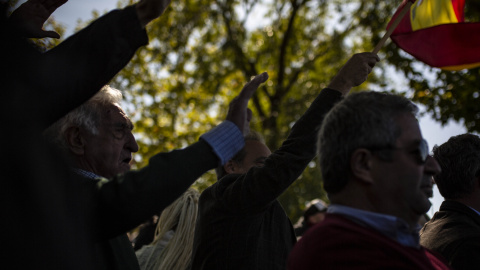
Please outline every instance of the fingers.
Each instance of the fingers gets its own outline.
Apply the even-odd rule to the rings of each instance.
[[[45,10],[46,8],[51,15],[58,7],[59,7],[66,3],[69,0],[44,0],[43,4],[45,8]]]
[[[379,60],[380,60],[378,56],[374,53],[368,52],[363,53],[355,54],[347,63],[342,69],[344,69],[346,73],[351,73],[364,74],[368,75]],[[362,83],[367,79],[361,76],[357,77],[351,77],[354,82],[354,86]]]
[[[57,32],[53,31],[43,31],[42,34],[41,38],[49,37],[50,38],[56,38],[56,39],[60,38],[60,36]]]
[[[245,99],[247,100],[251,98],[258,87],[268,79],[268,74],[267,72],[263,72],[263,73],[256,76],[249,82],[244,86],[238,97],[240,99]]]
[[[245,85],[239,94],[235,99],[235,103],[239,106],[247,107],[248,102],[260,85],[261,84],[265,82],[268,78],[268,76],[267,72],[263,72],[263,73],[256,76],[249,82]]]
[[[370,53],[366,53],[365,58],[366,58],[364,61],[367,66],[365,69],[367,73],[365,77],[360,83],[360,84],[364,82],[373,69],[373,68],[380,59],[379,59],[378,55],[368,52]]]
[[[376,63],[380,61],[380,60],[377,54],[370,52],[366,52],[362,53],[356,54],[350,59],[352,59],[356,58],[359,61],[363,62],[372,68],[374,67]]]
[[[375,53],[369,52],[354,54],[347,62],[339,71],[335,77],[332,80],[328,87],[340,91],[344,96],[348,93],[352,87],[357,86],[363,83],[367,79],[368,75],[376,64],[380,59]]]
[[[137,15],[142,26],[143,27],[144,27],[153,20],[162,15],[171,2],[171,0],[141,0],[135,5],[137,13]]]
[[[249,82],[245,85],[237,97],[233,99],[229,106],[229,110],[226,119],[234,123],[240,130],[245,136],[249,131],[249,124],[252,118],[252,111],[247,107],[249,100],[253,95],[255,91],[259,86],[260,84],[265,82],[268,78],[268,74],[265,72],[261,74],[256,76]]]
[[[369,70],[373,69],[373,68],[376,64],[376,63],[380,61],[380,60],[377,54],[369,53],[368,53],[366,57],[367,57],[367,63],[370,67],[371,69]]]

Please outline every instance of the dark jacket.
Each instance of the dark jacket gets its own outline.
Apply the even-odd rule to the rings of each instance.
[[[93,246],[96,241],[98,223],[93,223],[100,195],[92,192],[90,186],[86,186],[72,175],[64,158],[58,151],[43,139],[43,130],[96,93],[101,87],[109,82],[118,71],[126,65],[138,48],[148,42],[146,31],[140,27],[134,7],[114,11],[99,19],[88,27],[64,41],[53,49],[45,53],[40,53],[21,37],[7,24],[5,12],[6,3],[1,3],[1,11],[0,34],[2,38],[0,45],[1,59],[0,63],[1,99],[1,121],[4,125],[0,137],[4,143],[3,150],[8,156],[1,165],[0,198],[2,222],[0,229],[4,233],[3,240],[9,247],[2,249],[0,260],[11,262],[9,268],[14,269],[95,269]],[[101,227],[110,227],[111,223],[103,223]],[[90,200],[92,196],[96,203]]]
[[[480,265],[480,215],[464,204],[454,201],[447,200],[443,202],[438,212],[436,212],[430,221],[425,224],[420,233],[420,241],[421,245],[437,252],[444,256],[454,269],[478,269]]]
[[[53,146],[43,138],[43,130],[74,108],[86,101],[111,80],[114,75],[127,64],[137,49],[148,42],[146,32],[139,23],[135,8],[131,7],[110,12],[45,54],[40,53],[9,31],[3,17],[0,26],[0,33],[9,40],[0,42],[2,56],[0,78],[3,84],[0,93],[2,123],[9,126],[0,133],[8,159],[1,164],[2,176],[0,183],[1,216],[5,220],[0,227],[4,235],[3,241],[8,244],[8,249],[2,250],[0,259],[13,262],[11,269],[112,269],[119,265],[115,257],[125,251],[134,254],[132,249],[102,254],[96,252],[95,245],[126,233],[166,207],[183,193],[202,174],[218,165],[218,158],[208,143],[202,140],[183,149],[155,155],[149,161],[149,166],[117,176],[103,184],[97,184],[71,171],[65,157]]]
[[[211,270],[218,269],[284,269],[286,265],[286,259],[296,240],[292,224],[277,199],[300,175],[316,153],[316,135],[319,127],[325,115],[341,97],[340,92],[329,89],[324,89],[315,100],[307,111],[294,125],[289,136],[279,149],[266,159],[264,167],[251,169],[244,175],[233,174],[225,176],[216,183],[205,190],[201,195],[199,203],[199,214],[195,231],[192,266],[192,270],[205,269]]]

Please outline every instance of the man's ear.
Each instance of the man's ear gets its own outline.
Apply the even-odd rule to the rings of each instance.
[[[69,150],[75,155],[83,155],[84,153],[85,141],[81,132],[80,128],[75,126],[76,127],[69,127],[65,132],[65,137],[67,144]]]
[[[351,156],[350,161],[351,171],[355,178],[360,180],[366,183],[373,183],[372,171],[372,167],[373,155],[371,151],[363,148],[358,148],[360,149],[355,150]]]
[[[232,160],[229,160],[224,166],[225,171],[229,174],[235,173],[237,168],[236,167],[236,162]]]

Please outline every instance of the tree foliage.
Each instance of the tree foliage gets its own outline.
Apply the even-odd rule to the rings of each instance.
[[[270,77],[267,83],[260,87],[250,104],[254,114],[252,128],[262,133],[271,149],[276,150],[288,134],[292,126],[320,91],[353,53],[372,50],[385,32],[386,25],[401,1],[361,0],[191,0],[179,0],[172,3],[165,13],[148,27],[150,42],[147,48],[140,50],[131,62],[112,82],[115,87],[125,90],[126,101],[125,106],[135,122],[135,130],[140,147],[136,160],[138,168],[144,166],[153,154],[183,147],[196,141],[200,135],[224,119],[229,102],[252,76],[267,70]],[[371,89],[400,92],[425,105],[429,114],[442,123],[452,120],[463,120],[469,131],[478,131],[480,127],[480,113],[475,107],[478,97],[479,69],[456,72],[443,71],[425,66],[400,50],[392,42],[388,42],[379,54],[382,61],[366,83],[354,90]],[[320,175],[316,163],[312,162],[300,178],[279,198],[292,220],[296,220],[301,214],[306,202],[315,198],[326,199],[320,180]],[[211,171],[195,183],[200,190],[214,182],[215,176]],[[479,4],[466,5],[467,18],[475,20],[479,17]],[[391,81],[392,71],[406,80],[408,86],[402,89]],[[118,6],[125,6],[134,2],[121,0]]]

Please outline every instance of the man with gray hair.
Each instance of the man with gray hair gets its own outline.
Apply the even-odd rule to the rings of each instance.
[[[120,91],[109,86],[105,86],[89,100],[69,113],[57,122],[47,131],[49,136],[72,160],[72,170],[79,175],[98,183],[107,182],[107,178],[111,178],[118,174],[124,173],[130,170],[130,163],[133,153],[138,151],[138,146],[132,133],[133,125],[128,117],[120,106],[122,95]],[[128,237],[125,233],[119,236],[103,241],[99,241],[95,247],[95,254],[99,264],[106,269],[134,269],[139,270],[138,262],[134,253]]]
[[[100,231],[100,240],[96,246],[95,259],[99,269],[140,269],[132,246],[125,233],[137,226],[155,213],[160,212],[178,197],[201,175],[219,164],[223,164],[244,146],[243,132],[251,117],[251,112],[247,108],[248,101],[260,84],[266,81],[268,77],[267,73],[262,73],[246,84],[240,93],[230,104],[227,120],[200,137],[198,142],[188,147],[168,153],[160,153],[151,158],[148,166],[137,171],[129,171],[133,153],[139,150],[132,132],[134,126],[119,104],[122,96],[120,91],[107,86],[88,101],[65,116],[47,130],[45,135],[57,143],[71,160],[72,170],[81,177],[88,179],[94,189],[101,189],[99,200],[108,206],[98,210],[101,215],[93,217],[100,224],[110,224],[111,231]]]
[[[433,150],[433,157],[439,162],[442,172],[433,177],[441,194],[446,200],[441,204],[439,211],[435,213],[431,220],[425,224],[420,233],[420,243],[424,246],[441,254],[454,269],[478,269],[480,261],[480,138],[473,134],[462,134],[451,138],[445,143],[439,146],[435,146]]]
[[[317,269],[321,267],[327,269],[449,269],[447,265],[419,244],[419,229],[418,220],[430,207],[429,195],[432,188],[431,177],[440,172],[439,164],[429,155],[427,142],[423,139],[416,117],[417,107],[405,97],[377,92],[361,92],[352,94],[334,107],[326,116],[318,136],[318,147],[319,161],[324,187],[331,202],[324,220],[305,234],[289,256],[288,269]]]
[[[122,92],[107,85],[102,88],[99,92],[88,101],[72,111],[57,122],[49,130],[49,136],[72,157],[75,170],[80,174],[84,175],[90,178],[111,178],[118,174],[129,171],[133,153],[138,151],[138,146],[132,132],[133,128],[133,124],[120,105],[122,98]]]
[[[42,134],[44,129],[90,98],[121,69],[126,65],[138,48],[149,43],[145,27],[153,20],[161,15],[169,5],[170,0],[142,0],[123,9],[110,12],[45,54],[38,53],[23,37],[43,37],[57,34],[41,30],[43,24],[55,9],[67,0],[32,0],[24,3],[8,17],[7,12],[12,1],[0,1],[0,31],[5,38],[0,45],[3,49],[1,68],[3,122],[11,124],[9,132],[3,132],[2,141],[7,142],[8,162],[3,162],[2,173],[4,181],[0,191],[2,202],[2,217],[9,222],[2,222],[1,232],[8,232],[4,240],[11,245],[7,252],[2,252],[4,260],[14,261],[16,269],[113,269],[97,263],[92,247],[99,238],[107,239],[130,230],[172,202],[181,194],[203,173],[230,159],[244,144],[242,133],[249,116],[246,106],[257,85],[267,79],[265,73],[248,84],[232,104],[226,121],[202,136],[198,142],[183,149],[157,155],[150,160],[150,166],[141,170],[117,175],[107,182],[87,181],[69,169],[62,154],[45,142]],[[127,169],[130,155],[137,147],[132,138],[129,123],[118,106],[110,106],[104,113],[96,135],[85,129],[68,129],[68,137],[74,161],[80,161],[77,167],[102,176],[110,174],[115,169]],[[103,168],[94,157],[95,152],[101,153],[109,134],[111,140],[129,140],[129,149],[118,151],[120,161],[111,168]],[[122,125],[104,126],[103,120],[114,120]],[[34,232],[30,233],[32,219],[36,224]],[[95,140],[101,144],[93,146]],[[112,146],[114,142],[107,142],[108,146]]]

